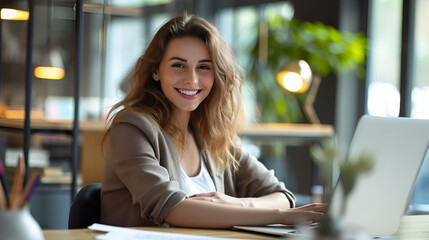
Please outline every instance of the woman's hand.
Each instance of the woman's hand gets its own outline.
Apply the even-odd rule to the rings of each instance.
[[[284,211],[282,223],[287,225],[291,224],[295,224],[304,223],[302,224],[318,222],[325,214],[327,210],[327,204],[323,203],[312,203],[314,204],[305,205],[300,207],[288,209]]]
[[[219,192],[211,192],[207,193],[202,193],[193,195],[189,197],[190,199],[216,203],[234,206],[249,207],[250,207],[250,202],[245,198],[237,198],[229,196]]]
[[[299,207],[293,208],[296,210],[312,211],[325,213],[327,209],[327,204],[325,203],[311,203],[313,204],[304,205]]]
[[[272,203],[270,209],[277,209],[277,214],[272,215],[270,216],[277,219],[275,221],[271,219],[272,223],[280,223],[288,225],[301,224],[308,224],[312,223],[317,222],[324,216],[327,210],[327,204],[323,203],[315,203],[294,208],[286,209],[282,209],[275,207],[275,203]],[[224,205],[244,207],[243,211],[245,207],[251,208],[255,207],[253,202],[254,198],[237,198],[229,196],[219,192],[210,192],[208,193],[202,193],[193,195],[188,198],[191,200],[197,200],[201,201],[206,202],[216,203]],[[273,216],[277,215],[277,217]]]

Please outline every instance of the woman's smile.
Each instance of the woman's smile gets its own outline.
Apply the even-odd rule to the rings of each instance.
[[[196,97],[197,95],[201,90],[197,89],[192,89],[176,88],[176,89],[180,94],[184,95],[183,97],[187,98],[191,97],[192,98]]]

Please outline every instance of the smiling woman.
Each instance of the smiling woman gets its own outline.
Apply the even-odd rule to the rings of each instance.
[[[238,132],[242,110],[241,71],[232,52],[215,27],[204,19],[185,13],[170,20],[159,29],[143,55],[139,58],[130,80],[130,89],[124,99],[115,105],[110,112],[111,124],[105,135],[106,157],[101,196],[101,223],[122,226],[141,226],[171,224],[176,226],[214,228],[228,228],[234,225],[264,225],[274,223],[292,224],[303,219],[313,222],[321,218],[325,211],[325,204],[315,204],[295,208],[295,197],[268,169],[238,144]]]

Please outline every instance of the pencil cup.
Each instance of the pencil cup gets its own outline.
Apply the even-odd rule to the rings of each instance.
[[[37,240],[44,240],[43,232],[42,232],[41,228],[34,218],[33,218],[28,209],[21,209],[16,211],[0,211],[0,233],[1,239],[6,239]]]

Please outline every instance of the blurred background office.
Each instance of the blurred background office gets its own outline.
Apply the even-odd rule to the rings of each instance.
[[[176,14],[185,11],[196,14],[209,20],[215,25],[236,54],[246,73],[243,86],[246,100],[246,123],[289,123],[312,124],[301,105],[310,93],[291,93],[277,85],[276,75],[284,65],[295,60],[307,60],[314,76],[321,78],[313,104],[320,123],[332,126],[339,141],[344,147],[349,144],[358,119],[364,114],[380,116],[407,117],[429,119],[429,80],[428,76],[429,56],[429,30],[424,24],[429,21],[429,0],[293,0],[285,1],[261,0],[83,0],[82,54],[80,61],[76,60],[76,2],[67,0],[34,0],[32,45],[28,46],[28,1],[14,0],[1,0],[1,13],[0,34],[1,38],[0,93],[0,157],[11,174],[16,163],[17,155],[23,149],[23,132],[10,124],[23,119],[27,95],[31,98],[31,120],[47,122],[67,123],[75,117],[75,103],[76,63],[80,62],[80,78],[78,120],[102,125],[94,128],[86,127],[79,136],[79,157],[89,156],[99,147],[99,137],[87,133],[102,131],[107,112],[126,92],[129,73],[160,25]],[[51,125],[46,129],[32,132],[30,140],[29,167],[44,169],[41,182],[30,205],[31,211],[42,227],[48,229],[67,228],[68,210],[72,198],[70,188],[73,176],[72,155],[72,135],[69,129]],[[308,145],[292,142],[292,148],[286,148],[281,139],[267,141],[245,141],[249,148],[293,190],[304,195],[310,195],[313,183],[305,180],[316,174],[312,161],[308,155]],[[414,209],[429,211],[429,157],[425,159],[411,201]],[[99,181],[99,170],[104,167],[98,163],[84,163],[80,157],[77,172],[85,168],[86,179],[78,175],[77,186]],[[26,93],[27,49],[32,51],[31,80],[31,91]],[[11,9],[24,11],[19,19]],[[96,152],[97,157],[103,156],[101,152]]]

